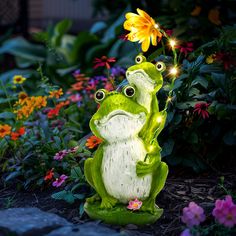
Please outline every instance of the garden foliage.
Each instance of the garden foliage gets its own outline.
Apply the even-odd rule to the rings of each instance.
[[[145,55],[149,61],[165,61],[167,68],[164,77],[164,85],[158,96],[160,108],[164,108],[166,100],[169,98],[167,124],[160,137],[163,158],[171,165],[188,166],[198,173],[208,168],[219,169],[227,160],[228,164],[235,162],[233,158],[236,142],[236,56],[236,26],[232,24],[236,17],[233,6],[233,1],[210,2],[206,5],[205,1],[181,1],[175,0],[161,2],[151,1],[143,1],[136,6],[136,1],[115,1],[123,8],[122,12],[108,1],[98,0],[95,3],[99,12],[105,10],[113,14],[104,22],[98,22],[87,32],[81,32],[75,35],[69,33],[72,22],[68,20],[63,20],[54,26],[49,26],[47,31],[33,34],[31,38],[0,36],[0,60],[3,65],[0,76],[0,166],[5,181],[16,179],[18,185],[26,188],[38,186],[45,187],[52,186],[59,187],[66,181],[65,189],[53,195],[54,198],[63,199],[71,203],[78,199],[83,199],[90,191],[84,179],[83,168],[84,159],[91,156],[99,141],[89,133],[88,122],[97,107],[92,97],[96,89],[105,87],[107,90],[118,89],[125,83],[125,69],[134,63],[134,58],[139,52],[139,46],[127,41],[123,27],[125,13],[136,7],[144,8],[151,14],[170,38],[176,38],[178,55],[177,60],[179,72],[174,84],[172,96],[168,97],[172,82],[167,70],[173,65],[173,56],[166,38],[156,47],[152,47]],[[93,68],[93,62],[96,57],[99,64],[108,61],[109,66]],[[13,76],[22,76],[23,80],[15,81]],[[109,62],[110,57],[116,57],[114,64]]]

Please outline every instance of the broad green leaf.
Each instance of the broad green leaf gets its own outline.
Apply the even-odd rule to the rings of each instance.
[[[106,28],[107,26],[107,24],[103,21],[98,21],[100,22],[96,22],[95,25],[94,23],[90,30],[90,32],[94,34],[97,33],[102,30]]]
[[[4,113],[0,113],[0,119],[11,119],[15,118],[15,114],[11,112],[2,112]]]

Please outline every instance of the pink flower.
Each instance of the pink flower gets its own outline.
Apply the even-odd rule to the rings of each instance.
[[[198,225],[205,220],[205,216],[203,208],[202,208],[199,206],[194,202],[190,202],[188,207],[183,208],[183,214],[181,218],[182,222],[186,224],[188,227],[192,227],[193,226]]]
[[[183,45],[176,45],[175,47],[181,50],[179,51],[185,55],[185,57],[186,57],[188,53],[193,51],[194,50],[193,45],[193,43],[191,42],[187,42],[185,43],[181,44]]]
[[[59,178],[55,178],[57,179],[51,184],[55,187],[60,187],[65,181],[68,177],[69,176],[67,176],[63,174],[63,176],[62,174]]]
[[[169,29],[166,29],[165,32],[169,37],[171,37],[173,33],[173,30]]]
[[[109,58],[105,56],[100,57],[102,58],[95,58],[94,63],[95,64],[93,68],[95,69],[99,67],[107,67],[105,68],[109,69],[111,68],[110,63],[112,63],[116,62],[116,59],[113,57]]]
[[[82,96],[78,93],[76,94],[74,94],[69,97],[70,101],[75,102],[80,102],[82,100]]]
[[[129,201],[129,206],[128,204],[127,209],[135,211],[135,210],[139,210],[140,209],[142,205],[142,201],[139,201],[136,197],[135,200],[131,201]]]
[[[207,111],[207,107],[208,108],[210,104],[203,102],[201,103],[199,103],[195,104],[194,109],[194,111],[192,112],[199,114],[197,115],[202,116],[203,119],[208,118],[209,118],[209,112]]]
[[[62,160],[68,153],[68,151],[66,150],[61,150],[63,151],[59,151],[59,152],[55,154],[54,159],[55,160]]]
[[[185,229],[181,234],[180,236],[192,236],[192,234],[191,234],[189,229]]]
[[[233,203],[232,199],[233,198],[229,195],[225,197],[225,200],[216,200],[215,204],[215,208],[214,208],[212,213],[215,218],[219,223],[224,225],[226,227],[231,228],[235,226],[236,224],[236,205]]]

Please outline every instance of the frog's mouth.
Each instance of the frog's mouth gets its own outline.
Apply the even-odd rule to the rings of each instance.
[[[149,86],[154,87],[155,87],[156,83],[155,81],[151,79],[147,73],[142,69],[137,69],[139,70],[132,71],[128,71],[126,72],[126,76],[129,82],[131,82],[131,83],[135,81],[135,80],[139,80],[143,81],[144,84],[149,87]],[[136,84],[135,82],[134,84]]]
[[[142,112],[138,114],[134,114],[127,112],[123,110],[114,110],[106,116],[101,119],[102,120],[95,120],[94,122],[96,126],[102,126],[106,125],[108,121],[109,121],[113,118],[117,116],[122,117],[126,117],[131,119],[134,120],[140,121],[141,123],[145,123],[146,117],[145,113],[143,112]]]

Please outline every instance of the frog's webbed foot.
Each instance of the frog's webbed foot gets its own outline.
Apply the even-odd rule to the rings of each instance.
[[[153,214],[155,213],[157,209],[155,208],[157,208],[155,204],[155,199],[151,198],[147,198],[149,199],[144,200],[142,206],[140,210],[142,211],[149,212]]]
[[[109,196],[102,198],[102,201],[100,207],[102,209],[108,209],[114,207],[118,201],[118,200],[113,197]]]
[[[100,200],[101,199],[99,195],[97,193],[91,197],[87,198],[86,197],[86,202],[91,203],[93,203]]]

